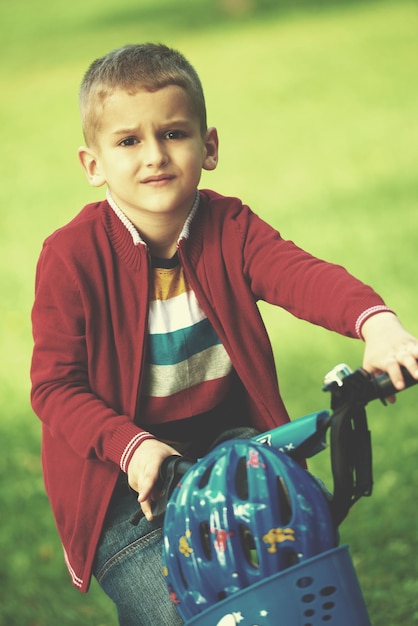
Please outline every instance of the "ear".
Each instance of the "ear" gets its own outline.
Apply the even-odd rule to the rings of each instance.
[[[217,167],[218,161],[218,148],[219,144],[217,131],[215,127],[210,127],[206,132],[204,143],[205,143],[206,154],[205,155],[202,167],[206,170],[213,170]]]
[[[92,187],[99,187],[106,183],[105,177],[101,174],[98,156],[93,150],[87,147],[83,146],[78,149],[78,156],[81,164],[86,174],[88,181]]]

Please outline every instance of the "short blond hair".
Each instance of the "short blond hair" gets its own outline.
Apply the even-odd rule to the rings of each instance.
[[[199,120],[202,134],[207,131],[206,108],[204,94],[200,79],[195,69],[180,52],[161,44],[146,43],[144,44],[128,45],[117,49],[96,60],[91,64],[82,81],[79,94],[79,101],[83,133],[87,145],[93,144],[100,125],[101,113],[105,99],[116,89],[121,89],[133,94],[142,89],[152,92],[170,85],[175,85],[184,89],[189,96],[194,111]]]

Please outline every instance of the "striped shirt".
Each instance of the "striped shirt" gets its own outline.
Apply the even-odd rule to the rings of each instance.
[[[148,348],[142,391],[141,416],[141,425],[160,437],[164,432],[172,434],[171,440],[183,441],[190,438],[192,431],[190,422],[198,419],[201,427],[203,417],[218,407],[226,397],[231,387],[233,369],[230,359],[212,326],[199,304],[195,294],[188,283],[177,255],[170,259],[153,259],[152,278],[149,309]]]

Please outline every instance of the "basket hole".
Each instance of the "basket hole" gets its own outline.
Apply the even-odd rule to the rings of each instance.
[[[296,583],[299,588],[306,588],[312,585],[313,583],[313,578],[306,576],[307,577],[303,577],[297,580],[297,583]]]
[[[302,597],[302,601],[305,603],[310,603],[314,601],[315,599],[315,595],[313,594],[306,594]]]
[[[305,617],[312,617],[315,613],[316,612],[312,609],[309,609],[305,611],[304,614]]]
[[[329,615],[325,615],[322,617],[322,621],[327,622],[332,620],[332,616],[328,614]]]
[[[336,591],[336,587],[332,586],[326,586],[320,590],[320,595],[323,596],[329,596],[335,593]]]
[[[335,603],[333,602],[327,602],[323,604],[322,608],[325,610],[330,610],[334,608],[335,607]]]

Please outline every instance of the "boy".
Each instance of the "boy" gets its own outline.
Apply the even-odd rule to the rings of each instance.
[[[263,432],[289,419],[279,393],[271,347],[256,306],[257,299],[267,300],[302,318],[348,336],[365,339],[364,367],[371,371],[387,371],[398,388],[403,386],[400,364],[418,379],[418,340],[405,331],[395,315],[372,289],[353,278],[343,268],[318,260],[287,241],[236,198],[225,198],[211,191],[197,191],[202,169],[215,170],[218,159],[218,139],[215,127],[207,127],[203,91],[196,72],[181,54],[162,45],[147,44],[122,47],[95,61],[85,75],[79,96],[85,143],[78,154],[91,186],[107,185],[107,200],[88,205],[70,223],[47,238],[38,263],[33,317],[32,404],[43,423],[43,466],[46,486],[74,585],[87,592],[92,572],[116,605],[121,625],[181,625],[175,607],[170,603],[161,570],[161,519],[152,519],[152,501],[159,498],[155,488],[161,461],[171,454],[203,455],[222,431],[237,426],[251,426]],[[137,527],[128,522],[139,504],[144,514]]]

